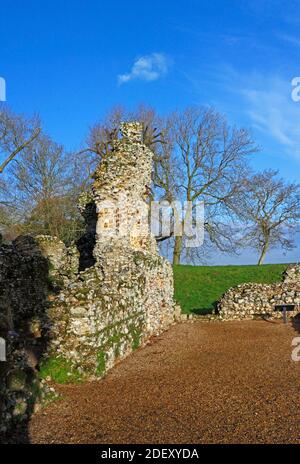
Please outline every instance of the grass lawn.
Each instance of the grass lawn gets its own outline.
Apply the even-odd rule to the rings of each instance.
[[[182,265],[174,266],[175,299],[179,302],[184,313],[193,313],[204,314],[211,313],[215,303],[229,288],[239,284],[248,282],[261,283],[273,283],[281,280],[282,276],[282,272],[286,269],[287,264],[271,264],[260,266],[254,265],[232,266],[196,266]]]

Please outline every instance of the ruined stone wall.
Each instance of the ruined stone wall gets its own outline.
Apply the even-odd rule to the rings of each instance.
[[[86,232],[76,245],[67,248],[58,238],[45,236],[21,237],[11,244],[0,248],[0,336],[7,341],[7,362],[0,363],[0,431],[4,432],[18,421],[28,419],[41,395],[47,394],[47,385],[41,387],[36,367],[41,367],[54,378],[51,366],[55,365],[56,370],[63,366],[66,376],[76,371],[76,379],[100,377],[117,362],[146,342],[151,336],[159,334],[175,321],[175,311],[173,297],[173,277],[171,265],[158,254],[155,239],[151,236],[148,223],[149,209],[148,198],[151,181],[152,153],[141,141],[142,126],[136,123],[122,125],[123,137],[116,142],[112,150],[104,157],[95,173],[92,191],[80,196],[80,209],[86,221]]]
[[[251,319],[257,316],[266,316],[272,318],[282,318],[282,312],[277,310],[275,306],[289,305],[294,305],[294,311],[289,311],[287,316],[294,317],[300,312],[300,266],[293,265],[288,267],[285,273],[283,282],[268,285],[264,284],[246,283],[230,289],[227,291],[218,304],[217,309],[219,315],[223,320],[236,319]]]

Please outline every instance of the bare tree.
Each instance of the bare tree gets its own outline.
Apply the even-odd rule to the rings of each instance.
[[[245,179],[243,183],[243,189],[240,196],[240,200],[235,207],[238,215],[244,222],[244,227],[245,233],[242,240],[244,244],[259,250],[259,256],[258,265],[262,264],[269,249],[280,247],[284,250],[289,250],[294,248],[295,244],[294,240],[295,232],[299,225],[300,213],[300,184],[290,183],[278,177],[278,171],[270,170],[266,170],[260,173],[255,174]]]
[[[3,106],[0,106],[0,155],[3,160],[0,166],[0,175],[4,170],[18,154],[31,145],[34,140],[39,136],[41,130],[38,118],[33,118],[29,119],[15,114]]]
[[[248,156],[258,150],[247,130],[230,127],[225,118],[212,108],[188,108],[182,113],[175,113],[169,119],[167,126],[170,132],[168,138],[171,142],[169,148],[171,152],[160,165],[160,174],[164,176],[165,181],[157,182],[160,188],[165,189],[164,195],[193,203],[203,201],[205,206],[205,232],[208,240],[221,251],[234,251],[232,230],[229,226],[232,200],[239,191],[241,179],[245,174]],[[173,264],[179,264],[185,242],[185,235],[175,237],[174,243]],[[182,215],[181,224],[183,230],[187,218]]]

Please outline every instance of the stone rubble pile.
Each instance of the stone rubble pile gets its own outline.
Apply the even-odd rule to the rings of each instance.
[[[288,316],[293,317],[300,313],[300,265],[290,265],[287,269],[283,276],[283,282],[268,285],[264,284],[248,283],[237,286],[228,290],[219,302],[217,306],[217,313],[221,319],[228,320],[252,319],[258,316],[262,316],[272,318],[282,318],[282,306],[289,306]]]
[[[290,265],[286,270],[283,277],[285,283],[296,283],[296,284],[300,282],[300,264],[298,265]]]

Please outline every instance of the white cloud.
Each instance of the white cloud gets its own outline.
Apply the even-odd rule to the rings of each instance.
[[[118,83],[121,84],[126,83],[133,80],[142,80],[148,82],[154,81],[158,79],[166,74],[168,70],[168,59],[164,54],[160,53],[153,53],[151,54],[142,56],[135,61],[129,73],[122,74],[118,76]]]
[[[258,130],[268,137],[270,141],[275,141],[281,149],[281,156],[288,155],[300,161],[300,102],[293,101],[292,96],[292,92],[294,88],[291,84],[293,75],[287,78],[282,76],[273,74],[265,75],[257,72],[253,72],[248,74],[237,72],[230,67],[225,67],[220,71],[213,73],[214,80],[226,95],[234,95],[238,98],[231,99],[231,105],[235,105],[235,109],[247,118],[255,129]]]
[[[247,86],[240,90],[246,100],[248,107],[247,113],[255,126],[266,134],[270,135],[281,145],[285,152],[300,160],[300,133],[299,129],[300,123],[300,103],[293,102],[291,95],[293,88],[290,81],[279,77],[261,77],[254,80],[250,78]]]
[[[295,46],[298,47],[300,46],[300,38],[295,36],[283,34],[278,34],[278,38]]]

